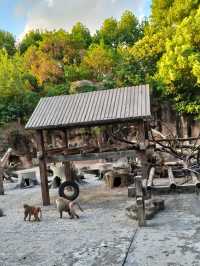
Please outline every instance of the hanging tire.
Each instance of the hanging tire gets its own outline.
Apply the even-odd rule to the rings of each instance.
[[[67,199],[68,200],[75,200],[79,195],[79,186],[73,181],[66,181],[62,183],[59,188],[59,196]]]

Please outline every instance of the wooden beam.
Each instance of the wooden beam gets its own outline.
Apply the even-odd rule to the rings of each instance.
[[[184,185],[176,185],[176,189],[174,190],[171,189],[170,186],[152,186],[151,192],[153,193],[151,194],[158,195],[164,195],[172,193],[173,194],[178,193],[176,194],[185,193],[195,193],[196,191],[196,186],[193,184],[186,184]]]
[[[43,204],[44,206],[49,205],[50,205],[50,201],[48,183],[47,173],[46,160],[44,144],[44,141],[43,134],[42,130],[38,130],[37,133],[37,138],[38,152],[39,166],[40,172],[41,186],[42,198]]]
[[[78,154],[70,155],[54,155],[48,156],[48,159],[54,161],[60,162],[71,161],[81,161],[94,160],[111,158],[115,158],[130,157],[135,156],[135,150],[124,150],[120,151],[105,152],[93,153]]]

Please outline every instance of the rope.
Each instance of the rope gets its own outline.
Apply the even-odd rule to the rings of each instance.
[[[138,227],[137,227],[132,237],[128,248],[125,255],[122,265],[123,266],[125,265],[129,252],[135,238],[136,234],[138,230]]]

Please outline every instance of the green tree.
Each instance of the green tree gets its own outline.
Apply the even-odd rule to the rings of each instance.
[[[130,11],[125,11],[122,15],[120,20],[118,23],[118,42],[122,44],[131,45],[133,45],[138,39],[140,35],[140,30],[138,21],[134,14]]]
[[[107,75],[111,73],[115,64],[114,55],[113,51],[105,46],[106,45],[99,44],[101,45],[92,45],[87,52],[84,58],[83,59],[83,66],[84,66],[90,70],[93,74],[93,78],[97,80],[101,80]]]
[[[118,24],[117,20],[112,17],[107,19],[103,22],[102,28],[101,26],[100,30],[97,33],[96,39],[99,40],[99,44],[102,40],[105,45],[108,45],[112,47],[116,47],[118,43]]]
[[[89,29],[85,27],[82,23],[78,22],[73,27],[71,33],[72,40],[79,45],[80,48],[88,48],[92,41],[92,40]]]
[[[31,31],[27,33],[19,44],[19,48],[20,54],[21,54],[25,53],[27,49],[31,46],[34,46],[39,47],[39,43],[43,40],[43,34],[38,30],[34,30],[36,31]]]
[[[5,48],[3,49],[7,49],[6,50],[9,55],[14,55],[15,51],[16,53],[15,43],[15,39],[11,33],[6,31],[0,30],[0,49]]]
[[[180,112],[187,113],[191,113],[199,116],[200,106],[200,91],[199,93],[200,85],[200,45],[199,47],[200,39],[200,8],[195,12],[195,15],[193,11],[191,16],[185,18],[177,27],[176,32],[171,40],[168,40],[166,46],[166,52],[162,57],[159,63],[159,68],[158,77],[166,86],[165,94],[166,92],[173,97],[177,108]]]
[[[0,123],[4,123],[10,121],[18,119],[24,119],[34,109],[35,105],[38,100],[37,93],[32,91],[31,92],[32,87],[25,75],[26,72],[23,61],[19,54],[15,54],[13,57],[9,57],[8,53],[4,50],[0,50],[0,96],[1,94],[0,101]]]

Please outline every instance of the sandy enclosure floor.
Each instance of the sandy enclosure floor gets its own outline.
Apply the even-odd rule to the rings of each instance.
[[[80,202],[85,212],[80,214],[81,218],[78,220],[70,220],[67,214],[64,214],[64,218],[60,219],[54,204],[57,194],[57,190],[50,190],[52,205],[47,207],[43,207],[43,218],[41,222],[23,222],[23,203],[41,205],[41,199],[40,186],[29,189],[11,189],[11,186],[5,186],[6,191],[6,195],[0,198],[0,206],[5,212],[6,216],[0,219],[0,266],[19,266],[23,265],[30,266],[35,266],[40,265],[47,266],[84,265],[82,266],[99,265],[111,265],[116,266],[122,264],[132,236],[138,224],[128,218],[125,214],[125,208],[131,200],[127,198],[127,188],[121,189],[116,189],[111,191],[105,188],[103,184],[99,181],[94,180],[94,177],[89,176],[88,183],[80,186]]]

